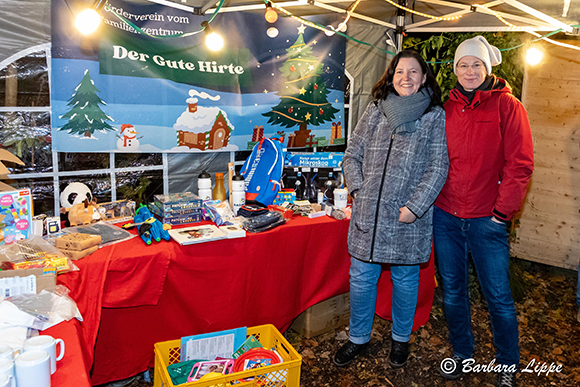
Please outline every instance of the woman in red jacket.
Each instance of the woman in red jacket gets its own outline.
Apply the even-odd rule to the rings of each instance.
[[[463,373],[463,361],[472,357],[474,346],[468,290],[468,256],[470,252],[489,309],[496,353],[495,365],[499,365],[498,387],[515,386],[519,359],[519,339],[516,312],[509,284],[509,250],[507,224],[521,206],[533,168],[533,151],[531,131],[527,114],[522,104],[511,93],[511,89],[507,82],[491,74],[491,66],[501,63],[501,52],[480,35],[461,43],[455,52],[454,69],[458,81],[445,105],[447,138],[450,166],[447,180],[435,204],[434,217],[434,240],[439,272],[442,278],[445,312],[449,330],[449,338],[453,348],[453,357],[441,362],[441,374],[448,379],[459,379]],[[478,363],[489,365],[490,359],[481,359]]]

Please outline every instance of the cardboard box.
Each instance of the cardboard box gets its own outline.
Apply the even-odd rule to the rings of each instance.
[[[58,238],[57,238],[55,242],[55,246],[59,249],[64,250],[62,249],[80,251],[88,249],[96,246],[98,250],[98,245],[100,244],[102,239],[100,235],[94,235],[82,233],[70,233]]]
[[[290,327],[292,329],[306,338],[310,338],[328,332],[341,326],[349,323],[350,315],[350,293],[344,293],[321,302],[309,308],[296,318]]]
[[[196,195],[190,192],[185,192],[181,193],[173,193],[165,195],[154,195],[154,203],[163,211],[163,215],[166,216],[170,213],[176,211],[180,211],[188,209],[197,209],[202,207],[203,203],[202,199]]]
[[[101,221],[107,221],[112,223],[121,222],[134,219],[135,213],[135,209],[136,205],[134,201],[126,200],[119,200],[112,202],[108,202],[97,204],[97,209],[101,217]]]
[[[175,225],[200,222],[202,218],[201,208],[188,209],[181,211],[177,210],[172,212],[166,213],[154,203],[149,203],[148,208],[155,218],[162,222],[166,224]]]
[[[98,244],[97,246],[93,246],[86,249],[80,250],[70,250],[62,248],[60,248],[60,251],[66,256],[72,260],[78,260],[87,256],[95,252],[99,249],[99,248]]]
[[[36,279],[36,289],[38,294],[42,290],[56,286],[56,274],[54,268],[37,268],[35,269],[13,270],[4,270],[0,271],[0,278],[9,278],[17,276],[23,278],[31,275],[35,275]]]

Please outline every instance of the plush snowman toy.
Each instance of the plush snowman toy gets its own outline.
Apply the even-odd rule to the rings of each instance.
[[[117,149],[125,151],[137,151],[140,145],[136,135],[140,132],[137,132],[133,126],[129,124],[121,124],[121,132],[117,141]]]

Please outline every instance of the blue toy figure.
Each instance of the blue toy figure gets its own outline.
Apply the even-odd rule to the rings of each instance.
[[[168,241],[170,240],[170,236],[167,230],[163,229],[163,224],[153,216],[147,207],[142,204],[139,207],[136,211],[136,215],[134,217],[134,224],[137,225],[139,235],[146,244],[149,245],[154,241],[159,242],[163,239]]]

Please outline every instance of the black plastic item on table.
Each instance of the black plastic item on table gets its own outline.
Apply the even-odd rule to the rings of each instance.
[[[280,212],[276,211],[268,211],[267,213],[257,216],[249,218],[242,222],[243,228],[249,232],[255,233],[269,230],[278,226],[285,223],[286,220]]]
[[[252,202],[254,203],[247,203],[241,206],[239,210],[237,215],[240,216],[247,218],[250,218],[267,213],[269,212],[268,208],[260,203],[256,202]]]

